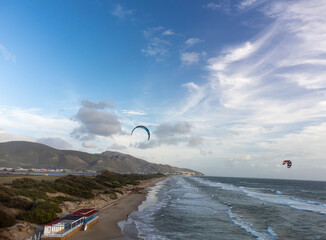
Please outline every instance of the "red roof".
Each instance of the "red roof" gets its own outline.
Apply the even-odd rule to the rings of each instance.
[[[51,226],[49,225],[54,225],[62,221],[63,221],[63,219],[60,219],[56,220],[45,225]]]
[[[91,209],[80,209],[80,210],[73,212],[75,213],[73,213],[69,215],[74,215],[88,217],[98,212],[97,210]]]
[[[81,209],[79,210],[74,212],[66,216],[66,217],[71,216],[88,217],[98,212],[97,210],[91,209]],[[60,219],[56,220],[45,225],[49,226],[54,225],[64,220],[65,219]]]

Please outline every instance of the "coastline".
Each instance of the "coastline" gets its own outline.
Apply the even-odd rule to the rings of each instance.
[[[72,236],[69,240],[86,240],[91,239],[104,240],[115,239],[123,237],[120,227],[118,225],[119,221],[126,220],[128,215],[133,212],[138,210],[138,206],[146,199],[147,192],[147,188],[152,186],[161,181],[162,181],[168,177],[164,177],[162,178],[156,179],[143,182],[139,187],[145,188],[145,193],[131,193],[109,205],[101,209],[100,210],[100,215],[99,222],[97,223],[86,231],[81,231]]]

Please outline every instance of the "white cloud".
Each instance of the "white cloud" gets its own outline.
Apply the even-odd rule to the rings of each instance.
[[[0,44],[0,51],[5,59],[9,61],[16,62],[16,56],[9,52],[4,46]]]
[[[191,65],[199,62],[200,60],[200,55],[201,57],[200,53],[196,52],[183,52],[180,57],[182,64],[187,65]]]
[[[6,132],[0,128],[0,142],[18,141],[33,141],[31,142],[35,141],[35,139],[31,137],[21,135],[17,134],[13,134]]]
[[[71,135],[77,139],[86,140],[95,138],[97,136],[103,136],[107,137],[121,132],[121,124],[116,115],[112,113],[105,111],[106,108],[111,107],[101,102],[97,103],[93,103],[88,101],[87,102],[83,101],[81,106],[75,116],[76,121],[80,122],[80,126],[72,131]]]
[[[89,141],[86,141],[82,143],[82,146],[85,148],[96,148],[96,145]]]
[[[141,52],[145,54],[147,56],[155,57],[157,61],[161,61],[165,59],[169,52],[169,47],[170,49],[171,44],[170,40],[166,37],[173,35],[172,33],[173,33],[171,29],[165,30],[165,28],[161,26],[159,27],[149,28],[143,31],[143,34],[147,42],[147,44],[146,48],[141,49]]]
[[[218,71],[223,70],[232,63],[244,59],[248,57],[257,50],[257,46],[256,46],[249,42],[247,42],[241,46],[228,50],[227,53],[220,56],[219,57],[210,59],[209,62],[210,63],[209,68],[214,71]]]
[[[161,34],[164,35],[174,35],[175,33],[170,29],[166,30]]]
[[[128,116],[134,115],[141,116],[146,115],[146,113],[142,111],[127,110],[122,110],[122,113],[126,115],[130,115]]]
[[[4,130],[0,130],[0,142],[15,141],[23,141],[38,142],[59,149],[72,149],[74,145],[70,143],[69,136],[69,132],[78,125],[70,119],[66,118],[60,118],[45,114],[36,109],[24,109],[1,106],[0,109],[0,125]]]
[[[244,0],[239,4],[239,8],[243,9],[244,8],[248,7],[256,3],[258,0]]]
[[[128,148],[126,146],[115,143],[113,144],[107,148],[109,149],[107,150],[124,150]]]
[[[133,15],[131,14],[135,11],[131,9],[128,9],[124,7],[120,4],[116,4],[118,5],[115,5],[113,11],[112,10],[111,14],[121,19],[123,19],[128,16]]]
[[[0,126],[8,131],[15,130],[26,133],[42,133],[43,136],[49,134],[54,135],[61,135],[72,129],[78,125],[77,123],[72,120],[65,118],[58,118],[50,116],[43,114],[37,109],[25,109],[10,107],[0,107]]]
[[[279,160],[290,155],[299,160],[298,169],[305,159],[312,155],[315,162],[325,166],[322,160],[325,153],[323,147],[326,116],[326,59],[326,19],[324,15],[326,4],[316,1],[275,1],[271,2],[265,1],[264,14],[272,20],[257,35],[241,44],[227,47],[214,58],[209,59],[207,66],[209,73],[208,82],[200,84],[191,82],[184,85],[190,93],[180,104],[176,104],[177,109],[168,111],[171,119],[191,119],[193,125],[199,126],[205,135],[213,135],[221,139],[218,145],[216,139],[211,141],[205,136],[205,152],[213,148],[215,159],[225,159],[247,169],[246,174],[253,173],[253,167],[245,165],[241,162],[247,160],[256,167],[260,166],[265,169],[270,169],[270,173],[262,171],[271,177],[278,171],[280,166],[275,163],[275,159]],[[248,8],[259,3],[246,1],[245,4]],[[290,178],[301,178],[298,174]]]
[[[212,2],[211,2],[206,5],[204,6],[207,8],[214,10],[218,9],[223,5],[219,4]]]
[[[187,47],[191,47],[203,41],[198,38],[190,38],[186,40],[185,43]]]

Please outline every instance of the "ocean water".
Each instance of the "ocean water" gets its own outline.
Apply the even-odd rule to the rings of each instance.
[[[206,239],[239,240],[248,240],[257,239],[262,240],[291,239],[295,240],[314,239],[326,240],[326,182],[237,178],[205,177],[173,177],[159,183],[150,189],[147,199],[140,205],[139,210],[130,214],[127,221],[120,222],[119,224],[125,237],[122,239],[136,239],[157,240],[178,239],[182,240],[195,239],[202,240]]]

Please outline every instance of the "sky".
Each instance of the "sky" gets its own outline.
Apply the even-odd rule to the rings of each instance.
[[[326,180],[326,2],[318,0],[296,1],[234,0],[215,0],[187,1],[176,0],[106,1],[102,0],[48,1],[35,0],[25,1],[0,1],[0,142],[20,140],[42,143],[58,149],[71,149],[94,153],[109,151],[118,151],[152,162],[193,169],[212,176],[224,176],[316,180]],[[146,125],[151,132],[151,139],[147,142],[147,132],[138,128],[131,137],[130,132],[136,125]],[[281,164],[286,159],[292,159],[293,165],[290,170]]]

